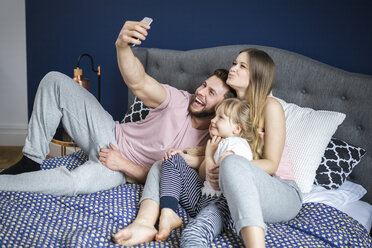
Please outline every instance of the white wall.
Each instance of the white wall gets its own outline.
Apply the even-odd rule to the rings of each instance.
[[[0,146],[23,146],[27,131],[27,125],[28,121],[27,112],[27,96],[26,39],[25,6],[25,0],[0,0]]]

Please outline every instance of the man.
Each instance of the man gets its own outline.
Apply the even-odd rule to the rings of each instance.
[[[63,195],[86,194],[115,187],[126,182],[125,176],[139,182],[144,183],[150,167],[157,160],[170,148],[183,149],[193,145],[199,145],[205,143],[208,137],[208,125],[214,114],[215,105],[232,94],[229,87],[224,83],[228,73],[223,70],[218,70],[198,88],[193,96],[185,91],[181,91],[167,85],[162,85],[153,78],[146,74],[141,63],[134,55],[129,44],[139,44],[147,37],[147,30],[151,27],[143,23],[127,21],[124,25],[116,41],[118,63],[123,79],[136,96],[142,100],[146,106],[153,108],[144,121],[137,123],[118,124],[114,122],[112,118],[91,94],[77,84],[70,78],[60,73],[54,72],[48,73],[41,82],[35,98],[34,108],[29,124],[28,134],[23,151],[24,156],[20,162],[5,171],[5,175],[0,175],[0,190],[41,192],[56,195]],[[68,133],[79,146],[84,151],[89,155],[89,159],[85,164],[70,172],[64,167],[42,171],[38,170],[49,151],[49,144],[61,119]],[[30,170],[34,172],[18,174]]]

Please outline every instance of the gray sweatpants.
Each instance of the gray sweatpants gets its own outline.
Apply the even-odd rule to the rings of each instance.
[[[139,204],[145,199],[149,199],[153,200],[158,203],[159,207],[160,205],[160,188],[161,168],[161,160],[159,160],[154,163],[149,172],[147,176],[142,195]]]
[[[23,150],[24,155],[41,164],[49,152],[49,144],[61,120],[66,131],[77,144],[90,157],[87,162],[71,172],[64,167],[15,175],[0,175],[0,190],[13,191],[27,191],[58,195],[70,195],[91,193],[115,187],[126,182],[124,174],[107,168],[100,163],[98,158],[100,148],[108,148],[110,142],[117,146],[115,135],[115,123],[110,114],[104,110],[94,96],[66,75],[56,72],[50,72],[41,81],[36,95],[32,114],[29,122],[28,133]]]
[[[301,208],[302,204],[302,195],[297,185],[294,181],[286,180],[276,176],[271,176],[255,165],[250,161],[243,157],[238,155],[229,155],[221,162],[220,169],[219,185],[228,203],[231,215],[238,233],[243,227],[252,226],[262,227],[266,232],[266,227],[265,222],[270,223],[274,223],[287,221],[295,217]]]
[[[256,166],[250,161],[243,157],[238,155],[229,155],[221,163],[220,168],[219,185],[228,203],[231,216],[238,233],[243,227],[252,226],[262,227],[266,232],[266,226],[265,222],[272,223],[288,221],[296,216],[301,208],[302,204],[302,195],[295,181],[285,180],[275,176],[271,176]],[[148,174],[141,201],[147,199],[151,199],[158,203],[160,202],[159,189],[160,177],[161,173],[160,160],[153,165]]]

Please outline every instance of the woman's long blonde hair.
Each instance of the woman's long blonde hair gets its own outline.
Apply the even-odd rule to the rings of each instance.
[[[272,90],[274,82],[275,76],[275,65],[271,57],[264,51],[253,48],[249,48],[244,50],[240,51],[240,53],[247,53],[248,57],[249,77],[249,84],[245,93],[245,97],[249,102],[250,110],[249,117],[252,127],[254,136],[252,141],[250,143],[252,151],[254,155],[254,159],[258,159],[263,157],[263,147],[264,143],[259,131],[265,131],[263,130],[259,130],[260,126],[260,122],[262,118],[262,114],[267,97]]]

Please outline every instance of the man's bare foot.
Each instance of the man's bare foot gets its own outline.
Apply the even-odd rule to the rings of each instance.
[[[115,243],[127,246],[131,246],[144,243],[147,242],[153,241],[157,232],[156,228],[153,226],[140,223],[138,223],[134,221],[134,222],[130,224],[130,225],[116,233],[113,237],[113,239]]]
[[[181,226],[182,224],[182,220],[172,209],[168,208],[164,208],[161,210],[161,214],[159,220],[159,231],[155,238],[156,240],[161,242],[166,240],[170,234],[171,231]]]

